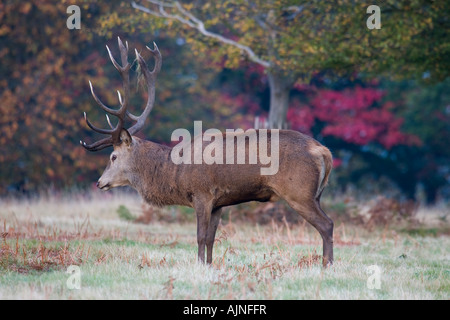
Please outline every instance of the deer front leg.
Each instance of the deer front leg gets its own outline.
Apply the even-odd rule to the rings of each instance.
[[[219,224],[222,212],[221,208],[212,211],[206,239],[207,257],[207,264],[211,264],[212,262],[212,255],[215,237],[217,228]]]
[[[198,254],[198,261],[204,264],[205,260],[205,251],[206,241],[208,233],[208,228],[210,223],[212,207],[210,205],[200,202],[195,205],[195,209],[197,218],[197,232]]]

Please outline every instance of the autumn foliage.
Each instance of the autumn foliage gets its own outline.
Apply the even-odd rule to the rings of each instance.
[[[326,136],[333,136],[346,142],[361,146],[376,142],[388,151],[395,145],[420,145],[420,139],[413,135],[402,132],[403,119],[396,116],[391,110],[396,106],[391,102],[382,103],[383,91],[375,88],[357,86],[357,87],[340,91],[327,89],[313,90],[308,104],[302,104],[296,99],[288,112],[288,120],[291,124],[293,129],[311,134],[311,129],[317,121],[324,124],[319,134]]]
[[[63,2],[56,5],[51,1],[41,1],[36,0],[28,2],[0,2],[0,57],[1,61],[0,100],[0,175],[1,179],[0,192],[10,189],[22,189],[33,190],[42,185],[60,187],[79,182],[83,179],[79,172],[91,172],[99,170],[94,155],[87,155],[78,145],[79,138],[85,135],[82,120],[82,111],[88,111],[91,107],[88,85],[88,78],[102,85],[107,83],[103,69],[107,59],[88,49],[93,37],[92,33],[79,33],[75,34],[66,28],[66,6]],[[95,4],[83,6],[86,11],[99,9]]]
[[[143,53],[142,47],[156,40],[163,56],[163,68],[157,84],[156,105],[145,128],[139,135],[158,142],[170,144],[170,132],[179,127],[191,129],[194,120],[204,120],[204,127],[248,129],[253,126],[256,115],[267,119],[270,107],[270,88],[267,69],[253,62],[239,50],[216,41],[201,39],[197,32],[134,10],[128,1],[106,3],[101,1],[81,1],[82,30],[68,30],[66,25],[68,1],[32,0],[27,2],[1,1],[0,7],[0,195],[16,190],[35,191],[41,188],[69,188],[75,185],[87,185],[95,181],[106,163],[108,150],[98,153],[88,153],[79,144],[80,139],[90,142],[98,138],[86,126],[82,113],[87,112],[94,123],[105,127],[106,122],[91,96],[88,81],[92,82],[100,99],[113,108],[118,106],[116,90],[121,88],[120,78],[109,60],[105,47],[116,48],[116,37],[120,36]],[[448,75],[448,59],[442,59],[448,50],[448,24],[439,18],[447,2],[436,2],[429,8],[418,3],[405,9],[407,14],[419,7],[424,14],[403,17],[402,12],[394,10],[378,33],[370,33],[353,20],[363,21],[347,7],[331,8],[328,2],[319,2],[324,21],[316,18],[317,9],[308,5],[301,11],[275,9],[276,19],[268,16],[258,23],[262,13],[286,2],[257,1],[258,7],[249,7],[246,2],[217,1],[213,4],[205,1],[200,8],[190,4],[185,7],[206,20],[208,28],[253,48],[256,53],[271,61],[281,70],[290,72],[299,78],[286,81],[296,83],[290,89],[287,118],[290,128],[312,135],[332,149],[337,168],[335,172],[339,186],[355,183],[368,175],[376,177],[388,176],[409,198],[414,197],[415,187],[422,182],[431,201],[435,200],[438,189],[448,185],[449,148],[447,139],[449,118],[450,84],[448,80],[432,87],[406,81],[390,82],[363,79],[355,72],[351,81],[341,72],[350,66],[365,67],[372,77],[379,67],[384,70],[396,70],[404,74],[426,75],[440,81]],[[137,114],[146,98],[133,77],[131,110]],[[284,31],[276,38],[266,37],[272,22]],[[311,26],[317,26],[320,21],[333,28],[317,28],[310,34]],[[341,160],[341,153],[351,154],[351,161]],[[327,80],[319,85],[315,83],[320,74]],[[268,56],[267,49],[271,45],[276,58]],[[396,24],[401,17],[408,27]],[[356,9],[366,15],[361,4]],[[362,37],[346,38],[349,33]]]

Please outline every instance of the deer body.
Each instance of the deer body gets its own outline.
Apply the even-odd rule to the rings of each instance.
[[[126,142],[116,147],[110,158],[116,156],[116,160],[111,161],[98,182],[99,188],[107,190],[112,187],[128,185],[136,189],[146,202],[155,206],[176,205],[190,206],[196,210],[199,227],[198,232],[199,260],[204,261],[204,253],[200,248],[205,245],[211,248],[211,254],[207,253],[207,262],[212,262],[212,248],[221,208],[250,201],[276,201],[283,198],[308,221],[314,225],[329,241],[332,237],[332,222],[322,211],[319,204],[321,192],[326,184],[331,170],[332,160],[330,152],[315,140],[296,131],[282,130],[279,135],[280,152],[279,156],[280,168],[276,174],[264,176],[260,174],[260,164],[174,164],[171,158],[172,148],[130,136]],[[207,233],[212,220],[214,223],[212,229]],[[332,255],[327,258],[327,263],[332,261]],[[247,154],[249,147],[246,143]]]
[[[111,130],[97,129],[86,119],[89,126],[96,131],[111,134],[112,138],[102,140],[91,145],[81,144],[88,150],[95,151],[107,146],[114,146],[109,163],[97,184],[100,189],[105,190],[115,187],[128,185],[136,189],[146,202],[156,206],[175,205],[189,206],[195,209],[197,218],[198,260],[204,263],[206,250],[206,262],[211,263],[215,236],[223,207],[250,201],[275,201],[283,199],[306,220],[318,230],[323,240],[323,266],[333,263],[333,223],[320,207],[320,198],[332,168],[332,157],[330,151],[312,138],[298,132],[287,130],[278,131],[277,141],[279,168],[274,175],[261,175],[261,163],[253,164],[248,163],[240,164],[236,161],[232,164],[225,161],[226,151],[224,147],[222,164],[193,163],[174,163],[171,157],[172,148],[132,136],[143,124],[142,118],[131,115],[130,118],[138,122],[129,131],[123,128],[124,117],[128,114],[126,109],[127,99],[123,100],[119,97],[122,107],[113,113],[98,101],[104,110],[119,117],[119,124]],[[148,83],[154,82],[154,77],[161,64],[159,51],[155,45],[156,50],[150,50],[158,60],[153,72],[144,73]],[[130,69],[124,58],[128,49],[118,40],[124,67],[117,66],[111,55],[111,59],[118,70]],[[149,88],[149,101],[143,115],[147,116],[153,105],[154,88]],[[245,152],[247,160],[251,153],[258,152],[248,144],[244,144]],[[269,130],[267,151],[272,152],[271,146],[272,132]],[[223,140],[225,147],[228,132],[214,138]],[[137,54],[138,61],[141,66],[147,68],[141,56]],[[190,158],[194,160],[194,142],[192,142]],[[202,141],[203,150],[212,142]],[[129,82],[121,73],[126,86]],[[125,93],[130,91],[124,87]],[[262,147],[258,144],[257,149]]]

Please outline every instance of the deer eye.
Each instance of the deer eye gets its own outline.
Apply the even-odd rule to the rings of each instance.
[[[111,161],[115,161],[117,158],[116,154],[115,156],[114,154],[111,159]]]

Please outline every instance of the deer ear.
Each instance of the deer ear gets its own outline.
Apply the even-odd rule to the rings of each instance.
[[[130,146],[132,142],[132,138],[128,131],[126,129],[122,129],[120,135],[120,141],[123,143],[125,143],[125,145]]]

